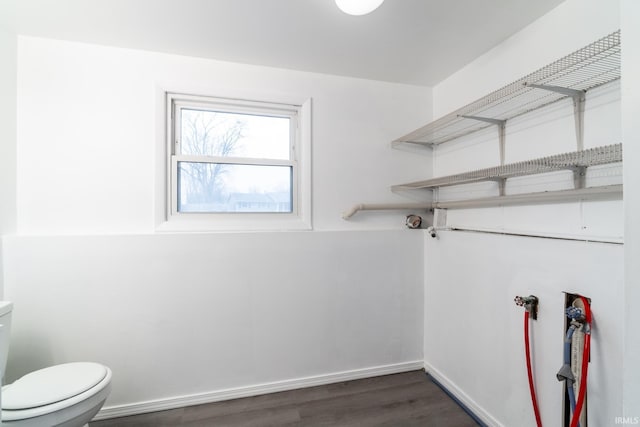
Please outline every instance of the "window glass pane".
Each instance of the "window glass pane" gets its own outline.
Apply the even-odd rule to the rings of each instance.
[[[178,162],[178,212],[292,212],[292,166],[241,165],[233,164],[207,163],[193,162]]]
[[[197,155],[235,157],[243,157],[269,159],[290,159],[290,119],[286,118],[190,109],[181,109],[181,155]]]

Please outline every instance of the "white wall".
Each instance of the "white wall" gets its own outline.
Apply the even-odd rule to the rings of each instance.
[[[35,368],[71,360],[94,360],[110,366],[114,373],[113,388],[108,407],[129,404],[371,368],[401,365],[422,360],[422,321],[421,232],[379,231],[244,234],[232,233],[190,235],[6,237],[7,297],[15,302],[13,330],[8,373],[11,380]]]
[[[16,226],[16,92],[16,81],[17,41],[13,25],[13,18],[15,14],[13,2],[0,2],[0,58],[2,58],[2,65],[0,69],[0,212],[0,236],[14,231]],[[1,297],[4,281],[2,267],[3,247],[0,241],[0,295]]]
[[[116,412],[141,410],[137,403],[191,395],[220,396],[221,390],[327,375],[407,368],[422,360],[423,235],[403,229],[403,212],[362,214],[347,223],[339,216],[354,203],[404,200],[388,191],[391,184],[416,179],[431,171],[422,158],[389,148],[391,140],[431,118],[431,90],[423,88],[35,38],[18,37],[17,235],[4,238],[5,297],[16,304],[8,375],[11,380],[32,369],[69,360],[90,359],[103,362],[114,369],[114,387],[107,406]],[[156,233],[156,208],[161,204],[163,129],[162,90],[268,100],[313,99],[312,148],[313,232],[182,234]]]
[[[593,425],[610,425],[615,416],[620,416],[622,411],[621,366],[623,359],[621,350],[623,313],[620,309],[622,298],[623,264],[623,246],[558,240],[551,243],[546,239],[491,235],[460,232],[441,232],[438,240],[431,239],[426,242],[425,339],[425,361],[457,391],[464,393],[479,409],[478,414],[487,417],[488,425],[523,426],[535,425],[529,394],[523,344],[523,309],[514,305],[515,295],[537,295],[540,300],[539,319],[532,324],[533,360],[539,404],[544,425],[557,426],[561,421],[562,388],[555,375],[562,364],[564,313],[564,291],[586,295],[593,300],[594,324],[592,338],[592,354],[589,376],[589,423]]]
[[[623,245],[608,243],[591,243],[446,231],[441,231],[438,241],[427,237],[425,255],[425,362],[444,382],[457,392],[491,425],[535,425],[527,384],[522,341],[522,310],[513,303],[514,296],[533,293],[540,298],[540,318],[533,326],[535,375],[544,425],[560,425],[562,392],[555,375],[562,361],[563,291],[579,293],[592,298],[595,319],[588,408],[591,425],[610,425],[622,412],[622,373],[619,368],[623,361]],[[569,0],[433,88],[435,118],[468,103],[604,36],[619,28],[619,3],[606,0]],[[624,234],[623,202],[612,201],[455,211],[448,212],[448,224],[478,228],[530,233],[540,235],[621,242]],[[507,123],[506,162],[576,150],[571,103],[560,104]],[[488,131],[438,148],[434,156],[434,175],[498,165],[497,132]],[[621,141],[619,83],[588,92],[585,119],[585,147],[617,143]],[[555,174],[548,177],[533,177],[512,187],[506,191],[541,191],[545,188],[570,188],[572,175]],[[620,168],[612,167],[589,173],[587,186],[622,181]],[[465,189],[470,194],[496,193],[496,189],[478,186]],[[444,191],[442,197],[456,198],[461,194]]]
[[[14,28],[13,18],[15,14],[13,2],[1,2],[0,7],[0,54],[3,64],[0,68],[0,198],[0,235],[14,231],[16,219],[16,138],[16,74],[17,52],[17,41]]]
[[[568,1],[434,87],[434,116],[438,117],[512,82],[619,29],[619,9],[617,1],[595,0]],[[551,207],[535,206],[449,211],[448,224],[463,227],[477,227],[525,233],[542,233],[555,236],[589,238],[621,242],[624,233],[622,201],[599,201],[601,202],[559,204]],[[507,124],[505,162],[509,163],[577,150],[572,100],[568,99],[548,108],[510,120]],[[488,129],[438,147],[434,154],[434,175],[439,176],[498,165],[500,161],[496,128]],[[621,142],[620,109],[620,82],[589,91],[586,98],[584,146],[588,148]],[[507,193],[531,192],[572,188],[574,179],[570,171],[509,180],[507,184]],[[467,197],[493,196],[497,194],[497,183],[482,183],[462,187],[440,190],[441,200],[452,200]],[[588,169],[587,186],[622,183],[622,168],[618,165],[607,165]]]
[[[640,330],[637,326],[640,322],[640,311],[636,303],[640,298],[640,240],[640,229],[637,219],[640,208],[640,171],[638,167],[628,167],[624,169],[625,201],[625,326],[624,351],[624,410],[627,417],[640,417],[640,368],[636,362],[640,351]],[[622,69],[624,77],[623,82],[622,110],[623,138],[625,142],[625,164],[634,166],[640,163],[640,146],[637,142],[640,134],[640,88],[634,82],[636,76],[640,75],[640,29],[638,25],[640,21],[640,3],[634,0],[623,0],[621,14],[622,18],[623,46]]]
[[[161,135],[164,129],[163,91],[206,94],[224,97],[274,100],[313,100],[312,144],[313,214],[315,229],[363,229],[397,227],[399,216],[369,217],[364,221],[344,222],[339,214],[355,203],[370,201],[404,201],[390,192],[388,186],[427,174],[423,159],[390,148],[389,141],[430,117],[430,90],[425,88],[218,62],[208,60],[25,37],[19,37],[18,113],[19,150],[18,163],[18,234],[59,234],[154,232],[154,202],[162,193],[157,193],[156,154],[165,148]]]

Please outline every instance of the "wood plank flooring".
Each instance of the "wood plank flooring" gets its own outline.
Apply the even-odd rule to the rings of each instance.
[[[346,382],[189,407],[127,417],[92,422],[89,427],[197,427],[251,427],[276,426],[281,427],[306,426],[381,426],[395,427],[410,426],[433,427],[469,427],[479,425],[421,370],[411,372]]]

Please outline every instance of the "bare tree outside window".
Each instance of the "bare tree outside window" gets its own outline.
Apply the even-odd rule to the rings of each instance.
[[[179,160],[177,169],[178,211],[183,212],[292,212],[292,168],[290,164],[290,118],[286,117],[248,114],[222,111],[181,108],[180,113],[180,153],[183,158]],[[272,159],[282,159],[279,165]]]
[[[227,157],[239,154],[241,147],[240,142],[247,123],[238,117],[234,117],[227,114],[208,111],[190,110],[182,110],[182,154],[200,156]],[[218,163],[181,162],[180,168],[183,187],[184,204],[200,206],[215,210],[215,206],[222,204],[228,195],[224,193],[224,181],[229,165]]]

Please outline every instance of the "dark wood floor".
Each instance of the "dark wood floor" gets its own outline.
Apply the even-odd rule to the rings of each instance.
[[[228,426],[248,427],[261,426],[384,426],[395,427],[410,426],[433,427],[469,427],[479,425],[421,371],[404,373],[352,381],[209,404],[94,422],[90,423],[90,427],[127,427],[134,426],[147,427],[213,426],[217,427]]]

